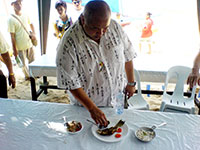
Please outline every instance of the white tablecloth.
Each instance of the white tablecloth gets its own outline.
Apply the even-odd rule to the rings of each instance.
[[[200,150],[200,116],[195,115],[179,114],[168,113],[148,111],[127,110],[120,116],[116,115],[112,108],[102,108],[108,118],[114,118],[118,119],[123,118],[126,122],[129,128],[128,134],[122,141],[115,143],[107,143],[99,140],[94,137],[91,131],[91,124],[86,121],[90,116],[86,108],[64,104],[18,100],[0,99],[0,150]],[[134,135],[134,131],[141,126],[146,126],[150,127],[155,124],[158,124],[165,121],[167,125],[156,129],[156,137],[150,143],[145,143],[138,141]],[[84,126],[83,131],[75,135],[69,135],[64,128],[62,116],[66,116],[68,120],[78,120],[82,122]]]

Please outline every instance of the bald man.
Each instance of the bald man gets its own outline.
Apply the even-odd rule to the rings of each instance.
[[[57,56],[56,60],[57,68],[57,79],[58,87],[67,89],[72,93],[73,97],[71,100],[71,104],[82,105],[90,112],[91,116],[97,124],[100,124],[106,126],[108,121],[105,115],[99,107],[102,106],[111,106],[117,94],[125,89],[130,98],[135,92],[135,84],[132,59],[136,56],[132,45],[129,39],[117,22],[111,19],[111,11],[107,3],[103,1],[97,0],[95,1],[91,1],[86,4],[84,11],[77,22],[65,33],[57,48]],[[125,78],[125,71],[128,82],[127,84]]]

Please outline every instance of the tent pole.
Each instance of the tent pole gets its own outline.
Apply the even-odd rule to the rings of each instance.
[[[47,41],[48,33],[49,19],[51,4],[51,0],[38,0],[39,21],[40,33],[40,41],[41,51],[41,55],[46,54]]]
[[[197,11],[198,15],[197,13],[198,17],[198,21],[199,33],[200,35],[200,0],[197,0]]]

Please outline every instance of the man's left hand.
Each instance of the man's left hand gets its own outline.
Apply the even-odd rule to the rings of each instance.
[[[133,97],[133,95],[135,92],[136,91],[135,86],[133,86],[127,85],[125,89],[125,93],[127,94],[128,98],[129,99],[132,95]]]

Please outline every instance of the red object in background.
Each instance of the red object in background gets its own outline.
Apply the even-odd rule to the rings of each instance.
[[[153,20],[151,18],[147,18],[144,26],[142,30],[142,34],[141,37],[143,38],[147,38],[152,36],[152,29],[151,29],[153,24]]]

